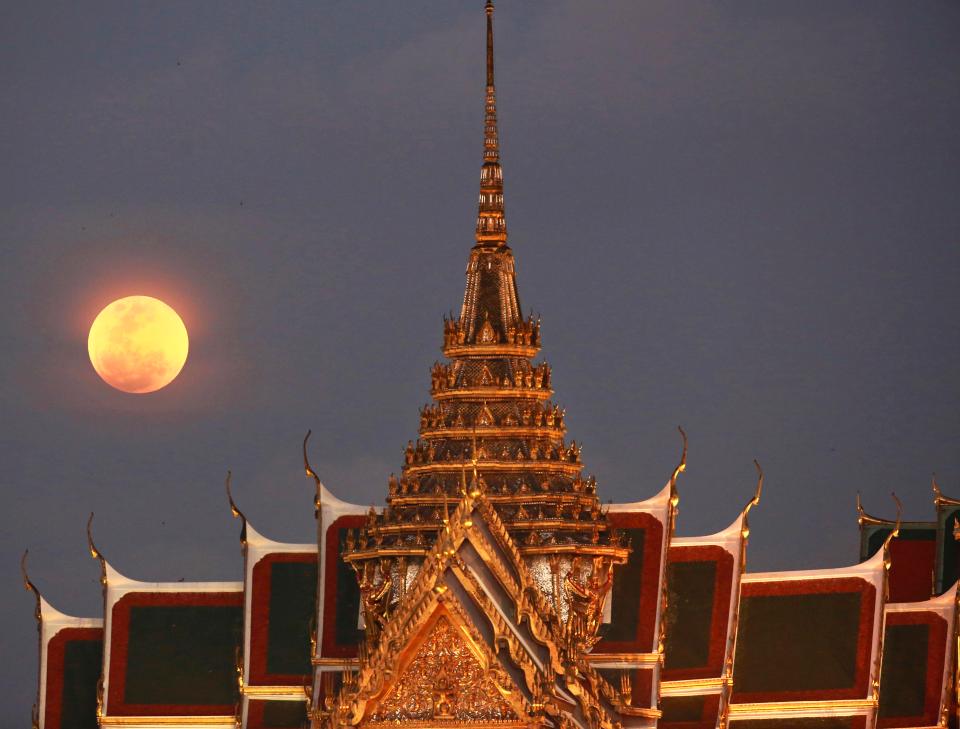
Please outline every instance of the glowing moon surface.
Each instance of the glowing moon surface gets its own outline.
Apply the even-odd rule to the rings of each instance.
[[[147,296],[129,296],[112,302],[99,313],[91,326],[88,338],[88,352],[91,363],[101,378],[110,385],[124,392],[140,394],[159,390],[175,379],[184,366],[188,352],[188,334],[183,321],[174,309],[159,299]]]

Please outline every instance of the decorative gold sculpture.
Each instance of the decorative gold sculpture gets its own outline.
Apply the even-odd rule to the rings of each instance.
[[[454,720],[458,722],[499,721],[519,719],[502,695],[510,690],[497,683],[494,672],[483,667],[461,633],[454,629],[447,617],[443,616],[436,621],[399,678],[393,689],[378,706],[371,718],[371,723],[419,720]]]

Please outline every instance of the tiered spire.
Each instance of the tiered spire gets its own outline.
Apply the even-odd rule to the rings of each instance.
[[[447,356],[454,356],[463,349],[481,345],[489,350],[498,345],[521,345],[526,347],[524,354],[535,354],[539,330],[533,321],[523,322],[515,279],[515,268],[512,253],[507,243],[507,233],[504,215],[503,184],[497,120],[493,48],[493,2],[486,0],[486,91],[484,133],[484,161],[482,166],[476,232],[476,243],[472,250],[467,270],[467,284],[459,320],[448,322],[445,337],[444,351]]]
[[[595,479],[582,475],[581,446],[565,438],[564,410],[552,402],[553,384],[549,364],[533,361],[540,349],[540,320],[521,317],[513,254],[507,243],[497,122],[493,59],[493,2],[486,1],[486,98],[484,148],[476,242],[470,251],[463,304],[459,319],[445,321],[443,353],[450,361],[434,364],[431,374],[432,403],[421,409],[418,439],[408,442],[400,477],[390,476],[387,509],[370,511],[365,528],[348,539],[345,558],[367,581],[360,583],[382,592],[389,603],[400,599],[409,578],[431,547],[447,517],[449,505],[460,500],[467,468],[474,472],[471,488],[485,494],[523,555],[531,564],[560,615],[567,614],[561,584],[572,568],[591,561],[598,575],[626,559],[630,547],[610,528],[598,498]]]

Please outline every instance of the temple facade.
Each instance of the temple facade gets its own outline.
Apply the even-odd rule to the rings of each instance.
[[[104,610],[98,618],[72,618],[53,609],[23,570],[25,586],[35,594],[40,638],[39,691],[33,717],[34,729],[217,727],[221,729],[552,728],[559,729],[852,729],[941,727],[956,723],[957,577],[960,570],[960,504],[935,489],[935,519],[926,523],[870,517],[858,504],[862,546],[859,563],[843,568],[770,573],[746,572],[749,520],[762,495],[763,474],[740,494],[745,507],[729,514],[729,527],[711,536],[674,537],[680,480],[687,461],[686,435],[680,430],[677,464],[641,502],[601,504],[596,478],[585,476],[580,447],[568,434],[549,365],[540,360],[540,320],[523,314],[506,224],[493,60],[493,3],[486,2],[486,76],[483,156],[474,246],[468,250],[465,293],[459,317],[442,322],[442,361],[431,367],[431,403],[420,411],[419,432],[407,442],[403,463],[389,477],[382,509],[346,503],[327,489],[309,462],[307,438],[303,445],[304,468],[315,487],[316,542],[283,544],[258,533],[226,487],[230,509],[241,525],[243,581],[210,583],[147,583],[124,576],[96,545],[88,523],[89,549],[101,568]]]

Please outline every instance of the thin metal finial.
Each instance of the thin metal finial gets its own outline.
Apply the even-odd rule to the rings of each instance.
[[[494,71],[493,48],[493,29],[492,22],[494,10],[494,5],[492,0],[487,0],[485,7],[485,11],[487,18],[487,54],[486,58],[487,82],[488,87],[494,86]]]
[[[29,577],[27,569],[27,561],[29,550],[25,550],[22,556],[20,564],[22,578],[24,589],[33,593],[35,598],[35,617],[39,622],[41,618],[41,593]]]
[[[688,449],[688,441],[687,436],[684,430],[681,426],[677,427],[682,439],[682,451],[681,458],[673,473],[671,480],[671,488],[675,487],[676,480],[679,474],[684,472],[686,468],[687,455]]]
[[[247,519],[245,515],[236,504],[231,492],[232,472],[228,469],[225,480],[225,488],[231,512],[233,518],[239,518],[242,520],[241,539],[241,544],[246,545]]]
[[[894,491],[891,495],[896,504],[897,514],[894,527],[883,543],[883,549],[885,553],[893,539],[899,536],[899,534],[902,522],[902,503]]]
[[[42,597],[40,592],[30,579],[27,570],[27,564],[28,550],[25,550],[21,559],[20,565],[22,578],[25,590],[32,592],[35,600],[34,615],[37,625],[38,637],[40,648],[40,654],[43,655],[42,610]],[[31,729],[39,729],[39,715],[40,691],[41,681],[38,681],[38,692],[37,701],[32,705],[31,714]],[[38,672],[42,681],[42,669],[38,665]]]
[[[303,463],[306,476],[313,479],[315,484],[315,496],[314,501],[315,513],[315,517],[319,516],[320,511],[322,504],[322,494],[321,481],[309,461],[307,447],[308,441],[313,431],[308,429],[303,441],[302,451],[303,457]]]
[[[240,518],[246,521],[246,517],[236,504],[231,492],[232,471],[228,469],[225,480],[225,488],[232,516],[235,518]]]
[[[500,164],[500,152],[494,71],[493,2],[488,0],[485,5],[486,23],[486,77],[484,131],[484,161],[481,173],[480,195],[476,231],[476,241],[478,246],[489,247],[501,247],[506,245],[507,235],[504,211],[502,170]]]
[[[316,473],[310,464],[307,449],[307,445],[312,433],[312,430],[308,429],[304,438],[302,448],[304,468],[306,476],[314,479],[315,482],[319,483],[319,479]]]
[[[754,459],[753,462],[758,475],[758,480],[754,495],[750,501],[744,506],[744,517],[746,517],[751,509],[759,504],[761,498],[764,480],[764,473],[762,468],[757,459]]]
[[[960,505],[960,500],[944,495],[937,482],[936,475],[936,471],[932,475],[931,484],[934,495],[934,504],[937,509],[944,506],[956,506]]]
[[[37,589],[30,579],[27,570],[27,561],[29,550],[25,550],[21,558],[20,565],[21,575],[25,590],[36,593]]]
[[[757,485],[753,496],[744,507],[742,512],[741,533],[743,539],[748,539],[750,532],[749,523],[748,519],[751,510],[760,503],[764,480],[764,471],[756,458],[753,462],[758,475]]]
[[[499,140],[497,120],[494,69],[493,2],[488,0],[485,7],[486,17],[486,94],[485,117],[485,161],[496,163],[499,159]]]
[[[102,553],[97,547],[94,542],[92,532],[92,525],[94,517],[94,512],[90,512],[86,527],[88,549],[92,558],[99,561],[101,572],[101,583],[106,590],[107,576],[106,561]]]
[[[96,546],[93,539],[92,532],[92,525],[94,517],[94,512],[90,512],[86,528],[88,548],[92,558],[102,560],[103,556]]]

